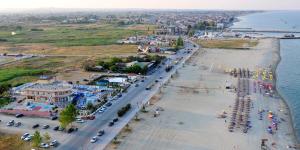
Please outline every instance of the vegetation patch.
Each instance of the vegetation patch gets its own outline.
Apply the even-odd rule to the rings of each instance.
[[[146,74],[148,70],[148,67],[145,62],[154,62],[154,66],[158,65],[165,57],[164,56],[154,55],[147,55],[143,57],[130,56],[125,58],[116,57],[108,58],[104,59],[99,60],[94,61],[88,60],[83,64],[83,68],[87,71],[109,71],[119,73],[131,73],[142,74]],[[126,66],[126,63],[131,63],[132,63],[133,64],[130,66]],[[134,63],[131,62],[136,62]]]
[[[118,113],[118,117],[121,117],[125,115],[131,108],[131,104],[127,104],[126,106],[121,108],[118,112],[117,115]]]
[[[207,48],[211,48],[228,49],[248,49],[252,47],[255,47],[258,43],[258,41],[257,40],[243,39],[239,39],[221,40],[217,40],[213,39],[215,40],[199,40],[196,42],[202,46],[202,47]]]
[[[0,82],[3,82],[14,79],[15,78],[25,76],[33,76],[40,75],[49,71],[42,69],[33,69],[17,68],[10,68],[8,69],[0,69]]]
[[[21,28],[17,31],[14,27],[10,28],[9,27],[4,29],[0,27],[0,39],[6,39],[3,41],[13,44],[36,43],[46,43],[51,44],[57,46],[66,46],[64,47],[73,46],[86,46],[107,45],[116,44],[118,40],[129,36],[140,35],[148,34],[148,28],[145,26],[143,30],[141,29],[128,28],[117,26],[113,24],[103,24],[99,25],[95,24],[93,25],[74,25],[70,26],[60,25],[51,26],[47,27],[48,26],[43,26],[36,28],[32,28],[29,26],[25,26]],[[11,32],[15,32],[15,35],[11,35],[10,36]]]
[[[19,135],[4,135],[0,134],[0,149],[3,150],[27,150],[31,149],[31,148],[30,144],[26,142],[21,140]]]
[[[2,99],[0,96],[0,108],[10,103],[11,101],[11,99],[9,98],[3,97]]]

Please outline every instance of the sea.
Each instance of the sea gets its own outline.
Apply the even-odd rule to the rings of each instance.
[[[284,98],[290,109],[292,116],[293,124],[299,143],[300,131],[300,39],[287,40],[280,40],[280,50],[281,60],[279,63],[276,71],[277,75],[277,90],[282,97]],[[251,28],[257,30],[281,30],[296,31],[300,31],[300,11],[270,11],[266,12],[256,13],[246,15],[239,17],[239,21],[234,23],[233,28]],[[266,36],[270,36],[281,37],[285,34],[272,33],[262,33]],[[296,36],[300,36],[300,34],[295,34]]]

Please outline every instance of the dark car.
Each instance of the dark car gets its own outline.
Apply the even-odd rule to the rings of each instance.
[[[113,104],[110,102],[109,102],[105,105],[108,107],[109,107]]]
[[[57,116],[53,116],[49,119],[54,120],[58,119],[58,117]]]
[[[104,130],[100,130],[99,132],[98,130],[97,136],[102,136],[106,133],[105,132]]]
[[[141,80],[141,82],[144,82],[144,80]]]
[[[109,125],[110,127],[114,125],[114,122],[109,122]]]
[[[69,128],[67,131],[67,133],[71,133],[76,129],[72,128]]]
[[[16,114],[15,116],[16,118],[20,118],[24,116],[23,114]]]
[[[59,128],[59,126],[56,126],[52,129],[55,131],[57,131]]]
[[[117,122],[118,120],[118,118],[116,118],[112,120],[114,121],[112,122]]]
[[[31,127],[34,129],[39,127],[39,124],[36,124]]]

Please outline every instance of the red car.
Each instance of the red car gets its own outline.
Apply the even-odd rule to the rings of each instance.
[[[94,120],[95,118],[95,116],[93,115],[88,115],[90,116],[85,116],[81,117],[81,119],[86,120]]]

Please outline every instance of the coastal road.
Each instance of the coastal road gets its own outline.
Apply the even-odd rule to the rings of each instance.
[[[184,53],[184,50],[180,50],[176,55],[172,55],[166,64],[158,69],[150,75],[148,75],[144,82],[140,82],[138,87],[131,86],[126,93],[123,94],[123,96],[113,103],[113,105],[107,109],[104,113],[100,114],[96,114],[96,119],[92,121],[88,121],[85,125],[76,132],[72,134],[69,138],[58,147],[59,150],[96,150],[103,149],[118,133],[127,123],[135,115],[131,115],[136,113],[132,111],[139,110],[143,101],[148,100],[155,94],[157,89],[162,85],[161,81],[164,80],[165,81],[169,79],[173,71],[167,72],[164,70],[167,64],[179,58],[184,57],[185,59],[192,54]],[[117,112],[120,108],[125,106],[125,105],[131,102],[132,108],[130,112],[129,112],[117,122],[115,126],[111,127],[108,127],[108,123],[113,120],[112,119],[117,117]],[[98,141],[95,143],[90,143],[90,139],[96,135],[98,131],[103,129],[106,131],[105,135]],[[186,48],[197,50],[200,47],[193,47],[194,44],[188,43],[186,44]],[[154,84],[156,85],[150,90],[144,90],[148,86]],[[161,82],[155,83],[155,80],[159,80]],[[178,68],[178,66],[175,66],[174,70]],[[158,78],[162,77],[162,79]]]

